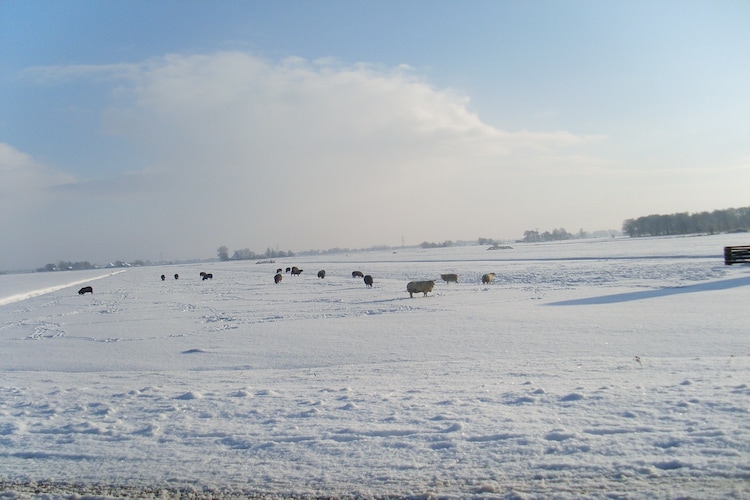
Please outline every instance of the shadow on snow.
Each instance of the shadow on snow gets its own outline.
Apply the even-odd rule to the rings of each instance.
[[[623,293],[603,296],[554,302],[546,305],[555,306],[586,305],[607,304],[663,297],[673,295],[688,293],[723,290],[750,285],[750,277],[744,277],[732,279],[698,284],[680,287],[671,287],[653,290]]]

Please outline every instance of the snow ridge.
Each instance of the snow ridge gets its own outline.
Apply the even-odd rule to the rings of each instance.
[[[0,298],[0,306],[2,306],[55,292],[67,288],[90,282],[96,280],[113,276],[124,272],[127,270],[120,270],[109,273],[103,275],[64,283],[46,287],[22,293]]]

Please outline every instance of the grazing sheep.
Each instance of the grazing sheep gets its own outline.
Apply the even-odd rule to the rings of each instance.
[[[458,274],[441,274],[441,279],[443,279],[446,283],[453,282],[458,283]]]
[[[363,273],[360,271],[355,271],[353,272],[352,273],[352,278],[358,278],[356,277],[362,278],[364,277]]]
[[[164,281],[165,281],[166,277],[163,273],[161,276],[161,280]]]
[[[204,273],[202,277],[202,280],[212,279],[213,277],[212,273]]]
[[[303,271],[303,270],[298,268],[295,266],[291,268],[291,275],[295,276],[296,275],[300,275]]]
[[[495,278],[495,273],[487,273],[482,276],[482,283],[484,284],[488,284],[493,282]]]
[[[274,277],[274,281],[276,285],[277,284],[282,281],[283,276],[281,273],[277,273]]]
[[[325,270],[321,270],[317,273],[317,277],[323,279],[321,278],[325,278],[326,272]]]
[[[177,279],[175,280],[179,279],[179,274],[174,274],[174,279]]]
[[[276,274],[282,273],[282,268],[278,268],[276,271]]]
[[[422,292],[426,298],[428,292],[432,291],[435,284],[434,279],[429,281],[412,281],[407,284],[407,291],[410,295],[410,297],[413,297],[413,293],[417,293]]]
[[[366,286],[371,288],[373,285],[373,277],[370,275],[365,275],[363,278],[364,282]]]
[[[78,292],[79,295],[82,295],[86,293],[90,293],[93,294],[93,288],[90,286],[85,286],[87,287],[82,287]]]
[[[290,273],[291,269],[291,267],[287,267],[285,271],[286,273]]]

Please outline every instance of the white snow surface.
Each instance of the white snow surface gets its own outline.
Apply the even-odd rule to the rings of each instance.
[[[279,259],[275,263],[233,262],[134,268],[113,275],[112,270],[0,275],[0,498],[687,498],[750,498],[750,265],[723,265],[722,247],[749,243],[747,234],[672,238],[585,240],[545,244],[518,244],[500,251],[474,246],[424,250],[415,248]],[[407,281],[437,279],[433,293],[408,297]],[[295,265],[305,270],[274,285],[275,270]],[[375,277],[372,289],[350,275],[355,269]],[[440,273],[459,273],[459,284],[440,282]],[[77,295],[80,283],[91,283],[95,294]],[[495,271],[496,282],[483,286],[480,275]],[[199,271],[212,272],[213,280],[200,280]]]

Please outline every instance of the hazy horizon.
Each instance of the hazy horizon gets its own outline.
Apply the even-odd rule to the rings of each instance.
[[[242,261],[248,259],[232,259],[234,252],[248,249],[255,254],[258,260],[265,258],[265,253],[269,250],[279,252],[291,252],[296,256],[327,254],[346,252],[366,252],[386,249],[411,248],[419,247],[426,243],[436,247],[447,246],[460,246],[485,245],[485,243],[479,243],[479,239],[493,240],[497,244],[519,243],[522,237],[504,239],[484,237],[478,237],[472,240],[443,239],[435,241],[408,242],[405,238],[403,243],[391,244],[376,244],[365,247],[335,247],[288,249],[272,247],[268,245],[256,248],[251,248],[244,246],[233,248],[228,247],[230,260]],[[87,262],[92,265],[102,267],[119,262],[130,265],[136,262],[143,262],[148,265],[171,264],[177,264],[195,261],[206,261],[219,260],[218,253],[219,248],[227,245],[217,245],[212,255],[189,257],[182,259],[170,259],[163,255],[159,255],[158,259],[147,259],[136,256],[131,259],[124,259],[115,257],[95,262],[75,258],[67,259],[54,259],[31,268],[21,269],[0,269],[0,273],[6,272],[10,273],[19,272],[37,271],[50,263],[56,265],[61,262],[72,263],[82,263]],[[592,231],[591,234],[616,230],[610,230]],[[593,238],[598,237],[590,235],[586,238]]]
[[[619,229],[625,219],[655,213],[698,212],[750,205],[750,71],[744,47],[750,46],[750,4],[733,0],[712,4],[685,2],[474,2],[468,5],[428,2],[205,3],[164,1],[58,2],[0,3],[0,46],[14,48],[0,53],[0,269],[33,269],[55,260],[86,261],[208,258],[223,244],[232,250],[356,248],[428,241],[521,238],[525,230],[564,228],[570,232]]]

